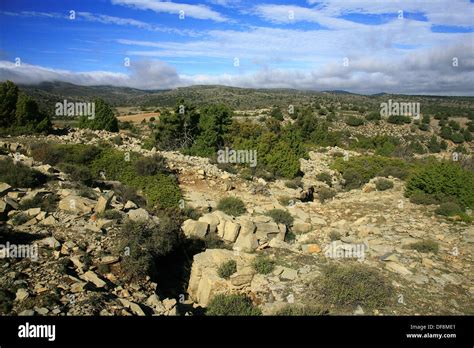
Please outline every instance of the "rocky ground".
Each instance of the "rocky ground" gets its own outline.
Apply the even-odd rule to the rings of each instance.
[[[312,304],[311,284],[317,282],[325,264],[355,262],[378,269],[395,288],[394,302],[385,308],[368,309],[360,307],[341,313],[334,309],[333,314],[350,314],[389,315],[474,314],[473,254],[474,226],[465,222],[449,220],[434,214],[434,207],[413,204],[403,195],[404,183],[393,178],[394,188],[377,192],[373,180],[360,189],[338,193],[334,198],[323,203],[318,201],[300,202],[303,189],[290,189],[280,180],[268,184],[262,179],[250,181],[221,170],[206,159],[186,156],[176,152],[160,152],[167,160],[169,166],[178,172],[180,186],[185,198],[183,205],[206,209],[210,212],[195,220],[186,220],[181,228],[187,237],[204,238],[212,235],[226,242],[227,249],[209,249],[194,256],[187,292],[171,298],[159,298],[156,292],[158,284],[148,279],[138,282],[125,283],[116,275],[121,256],[113,246],[122,220],[157,219],[133,202],[119,203],[111,191],[95,189],[87,193],[76,191],[64,173],[19,153],[18,148],[27,148],[29,143],[46,140],[64,143],[95,143],[114,138],[115,134],[99,131],[88,137],[83,131],[74,131],[62,136],[5,138],[1,145],[11,151],[8,156],[57,178],[39,189],[13,189],[5,184],[0,184],[1,212],[5,217],[1,227],[5,233],[18,234],[24,231],[29,242],[36,242],[40,248],[38,260],[0,258],[0,282],[15,293],[11,315],[193,315],[217,293],[246,293],[268,315],[290,303]],[[329,167],[333,153],[343,150],[329,147],[325,153],[310,153],[310,159],[301,161],[304,187],[314,186],[316,191],[325,184],[315,180],[315,176],[322,171],[332,173],[335,188],[341,179]],[[60,198],[58,208],[51,212],[31,207],[21,213],[28,218],[13,223],[23,201],[37,197],[44,199],[53,194]],[[221,197],[237,196],[245,202],[248,213],[235,218],[214,209]],[[295,219],[292,230],[296,239],[288,242],[286,226],[272,221],[265,213],[274,208],[287,209]],[[122,145],[113,145],[124,151],[134,151],[151,156],[156,150],[143,150],[140,139],[122,134]],[[257,274],[251,265],[255,257],[265,254],[277,265],[271,274]],[[434,240],[439,246],[439,252],[421,253],[407,246],[426,239]],[[227,280],[218,276],[217,269],[224,262],[232,259],[237,262],[237,271]],[[355,257],[345,257],[331,251],[352,250],[356,247],[362,252]],[[115,210],[121,218],[107,219],[97,217],[106,209]]]

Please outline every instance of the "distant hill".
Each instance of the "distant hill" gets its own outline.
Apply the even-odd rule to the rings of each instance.
[[[292,105],[296,106],[312,104],[331,105],[349,110],[353,109],[378,110],[380,103],[388,98],[406,101],[418,101],[422,103],[422,110],[431,112],[440,107],[472,108],[474,97],[411,96],[380,93],[369,96],[356,94],[342,90],[335,90],[322,92],[291,89],[261,89],[243,88],[214,85],[198,85],[167,90],[143,90],[125,87],[101,86],[81,86],[69,83],[59,82],[48,82],[35,85],[19,85],[20,89],[37,100],[43,110],[53,113],[55,104],[64,100],[73,101],[91,101],[98,97],[103,99],[114,106],[167,107],[172,107],[181,99],[197,106],[214,103],[223,103],[234,109],[247,110],[279,106],[285,109]]]

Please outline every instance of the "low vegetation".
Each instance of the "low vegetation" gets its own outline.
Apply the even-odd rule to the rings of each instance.
[[[237,216],[244,214],[246,211],[245,205],[243,201],[241,199],[233,197],[225,197],[218,202],[217,209],[222,211],[228,215]]]
[[[260,274],[268,274],[272,272],[274,270],[275,266],[275,262],[272,260],[267,256],[262,255],[258,255],[254,260],[252,264],[253,267],[256,272]]]
[[[294,219],[292,215],[286,210],[278,209],[273,209],[269,211],[266,214],[271,217],[274,221],[275,222],[279,224],[283,224],[289,228],[293,225]]]
[[[12,159],[6,158],[8,159],[0,159],[0,181],[8,184],[15,188],[34,188],[39,186],[43,184],[47,181],[47,177],[43,174],[35,170],[30,168],[23,164],[18,162],[14,162]]]
[[[375,182],[376,189],[379,191],[384,191],[393,188],[394,186],[393,182],[391,180],[380,178],[382,179],[377,179]]]
[[[220,265],[217,270],[219,277],[226,279],[230,279],[228,278],[237,271],[237,264],[235,260],[228,260]]]
[[[173,220],[172,216],[163,215],[160,220],[160,224],[156,225],[148,221],[127,221],[122,227],[119,238],[118,253],[123,256],[121,264],[125,277],[131,279],[135,279],[153,275],[156,258],[166,255],[179,245],[182,239],[180,226],[180,222]]]
[[[438,243],[434,241],[430,240],[425,240],[418,242],[408,245],[409,249],[413,249],[423,253],[427,253],[431,252],[433,253],[437,253],[439,249]]]
[[[359,305],[366,309],[372,309],[385,307],[389,304],[394,293],[393,288],[383,276],[377,271],[366,266],[358,264],[338,265],[328,265],[324,270],[322,277],[317,280],[315,285],[317,286],[322,302],[327,304],[336,306],[340,308],[354,308]]]
[[[262,314],[260,309],[252,304],[251,300],[247,297],[245,295],[235,294],[226,295],[222,294],[218,294],[212,298],[207,307],[206,315],[211,316],[258,316]]]

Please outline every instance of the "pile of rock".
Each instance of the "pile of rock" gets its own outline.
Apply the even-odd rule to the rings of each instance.
[[[287,230],[286,225],[274,223],[271,218],[266,216],[258,216],[254,217],[246,216],[232,217],[220,211],[216,211],[204,215],[197,220],[188,219],[182,224],[182,229],[186,237],[205,238],[209,235],[215,235],[229,243],[233,243],[233,249],[237,251],[250,252],[254,251],[258,248],[262,248],[268,245],[272,239],[284,240]]]

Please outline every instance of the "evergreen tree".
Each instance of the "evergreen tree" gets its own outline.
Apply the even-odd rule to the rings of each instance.
[[[16,110],[16,106],[18,98],[18,88],[12,81],[7,81],[0,84],[0,127],[10,127],[14,123],[15,119]]]
[[[22,127],[26,126],[29,127],[35,127],[42,119],[37,103],[30,97],[24,94],[20,94],[17,101],[16,106],[16,110],[15,114],[16,118],[16,125]]]
[[[86,116],[81,116],[79,120],[79,128],[87,128],[95,130],[104,130],[112,132],[118,132],[119,128],[118,126],[118,122],[110,105],[101,99],[97,99],[94,101],[95,105],[95,113],[94,117]]]

